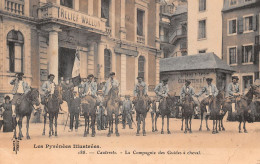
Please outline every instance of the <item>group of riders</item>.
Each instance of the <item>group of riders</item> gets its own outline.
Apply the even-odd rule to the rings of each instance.
[[[104,119],[102,126],[100,122],[101,117],[107,113],[106,108],[108,96],[109,92],[112,87],[119,87],[119,82],[116,80],[114,72],[111,72],[107,81],[103,85],[97,84],[97,79],[91,73],[87,78],[83,78],[80,85],[75,88],[71,78],[65,79],[65,83],[62,79],[60,84],[55,84],[54,80],[55,76],[51,73],[48,77],[48,80],[42,84],[40,93],[42,106],[41,107],[34,105],[34,109],[43,109],[44,114],[48,110],[45,106],[49,99],[54,93],[56,86],[61,86],[62,90],[62,100],[67,102],[68,108],[70,113],[70,119],[72,120],[70,124],[70,130],[74,129],[73,128],[73,121],[75,117],[76,121],[75,129],[77,130],[80,112],[82,112],[80,104],[82,99],[86,96],[90,96],[95,99],[98,103],[97,108],[97,113],[101,113],[98,119],[99,123],[98,126],[99,129],[103,129],[105,125]],[[201,110],[205,110],[209,112],[211,110],[205,107],[210,104],[218,94],[219,92],[215,84],[212,83],[214,79],[210,78],[206,79],[207,84],[201,90],[197,95],[189,80],[185,80],[185,85],[181,88],[180,97],[180,103],[183,102],[186,95],[189,95],[197,98],[205,94],[206,96],[200,103]],[[142,88],[142,94],[149,99],[147,94],[148,88],[144,81],[143,77],[137,77],[137,83],[134,88],[134,93],[133,101],[130,100],[130,95],[126,95],[121,107],[122,111],[121,112],[123,116],[123,127],[125,128],[126,121],[129,125],[129,128],[132,128],[132,113],[133,105],[137,98],[140,93],[140,88]],[[15,78],[9,83],[14,86],[13,91],[14,96],[11,102],[12,106],[12,116],[15,117],[16,116],[15,107],[18,106],[23,96],[27,94],[31,89],[27,82],[23,79],[24,73],[17,73]],[[162,82],[157,85],[154,90],[156,94],[156,98],[155,103],[156,112],[159,112],[159,105],[161,101],[169,96],[168,79],[163,79]],[[227,99],[231,102],[236,102],[236,98],[239,97],[240,93],[238,81],[240,79],[236,76],[232,76],[232,81],[227,88]],[[192,97],[192,103],[196,104],[195,102]],[[4,97],[10,100],[9,96]]]

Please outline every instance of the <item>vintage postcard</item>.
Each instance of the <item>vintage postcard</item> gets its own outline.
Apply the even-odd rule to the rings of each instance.
[[[70,163],[74,164],[89,163],[138,163],[223,164],[260,164],[260,59],[259,55],[260,49],[260,0],[0,0],[0,164],[43,164]]]

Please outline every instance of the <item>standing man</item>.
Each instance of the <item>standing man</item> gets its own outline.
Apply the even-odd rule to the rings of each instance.
[[[156,94],[157,98],[156,103],[156,112],[160,111],[159,110],[158,107],[159,109],[159,103],[162,99],[167,97],[168,95],[169,90],[168,85],[168,79],[163,79],[162,82],[157,85],[154,90]]]
[[[122,114],[123,112],[122,119],[123,129],[125,129],[126,123],[126,121],[129,126],[129,129],[133,129],[132,126],[132,103],[130,99],[130,95],[126,95],[125,98],[124,102],[123,100],[122,112],[123,110]]]
[[[70,103],[73,98],[73,93],[74,87],[73,83],[70,83],[70,78],[68,78],[64,81],[66,82],[61,84],[63,92],[62,99],[67,103],[67,107],[69,110],[70,106]]]
[[[101,90],[98,90],[97,93],[97,128],[98,130],[102,130],[106,129],[104,128],[105,120],[104,122],[105,118],[104,120],[105,116],[104,118],[105,112],[105,108],[104,110],[103,103],[104,99],[103,94]]]
[[[115,78],[115,74],[116,73],[112,72],[111,71],[109,79],[107,80],[102,90],[103,90],[104,96],[104,104],[106,108],[106,103],[108,98],[108,94],[110,90],[113,86],[115,87],[119,87],[119,83],[118,82]]]
[[[207,111],[208,115],[209,114],[211,109],[207,110],[206,107],[208,105],[213,101],[217,100],[215,99],[218,94],[218,90],[216,86],[217,85],[212,84],[213,79],[211,78],[206,78],[207,85],[203,87],[199,94],[195,96],[198,97],[199,97],[205,93],[207,97],[202,100],[201,103],[201,111],[203,110]]]
[[[27,94],[30,90],[30,88],[27,82],[23,80],[24,73],[17,73],[15,79],[14,79],[9,83],[14,86],[13,89],[13,93],[14,95],[12,101],[12,116],[16,118],[15,107],[19,105],[20,101],[19,103],[18,98],[19,100],[23,97],[22,96]]]
[[[75,125],[75,129],[76,133],[78,131],[79,119],[79,114],[81,110],[81,100],[78,96],[77,91],[73,91],[73,99],[71,101],[69,110],[70,116],[70,127],[69,132],[72,132],[73,130],[74,118],[76,121]]]

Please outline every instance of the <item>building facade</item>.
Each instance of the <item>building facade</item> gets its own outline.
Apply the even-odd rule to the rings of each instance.
[[[222,17],[221,12],[223,5],[223,1],[221,0],[188,0],[188,55],[211,52],[215,53],[219,58],[222,58]]]
[[[132,95],[137,76],[143,76],[149,88],[149,94],[153,95],[153,89],[159,81],[159,61],[161,57],[159,34],[159,15],[160,5],[158,1],[154,0],[0,0],[0,94],[2,95],[11,93],[12,87],[9,83],[12,78],[14,78],[16,72],[23,72],[25,75],[25,80],[33,87],[38,88],[47,79],[47,75],[51,73],[55,75],[55,82],[58,83],[61,78],[66,78],[71,77],[75,54],[78,53],[80,57],[80,73],[81,77],[86,77],[90,73],[99,78],[99,82],[103,82],[107,79],[110,72],[116,72],[116,78],[120,83],[120,95],[128,94]]]
[[[233,75],[237,75],[239,78],[240,89],[241,93],[245,92],[255,80],[259,78],[259,70],[260,72],[259,63],[259,31],[260,31],[259,27],[260,0],[225,0],[222,12],[223,14],[223,59],[237,72]]]
[[[161,49],[163,53],[163,57],[165,58],[172,57],[183,56],[187,55],[187,1],[183,0],[177,0],[175,1],[161,1],[160,20],[160,31]]]

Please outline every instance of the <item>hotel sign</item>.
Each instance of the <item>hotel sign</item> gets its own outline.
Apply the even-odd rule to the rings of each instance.
[[[61,6],[59,9],[59,13],[58,15],[59,19],[67,21],[73,23],[88,27],[96,29],[103,31],[105,31],[105,21],[101,21],[101,19],[99,18],[87,15],[80,12],[75,11],[71,9],[64,7]]]

